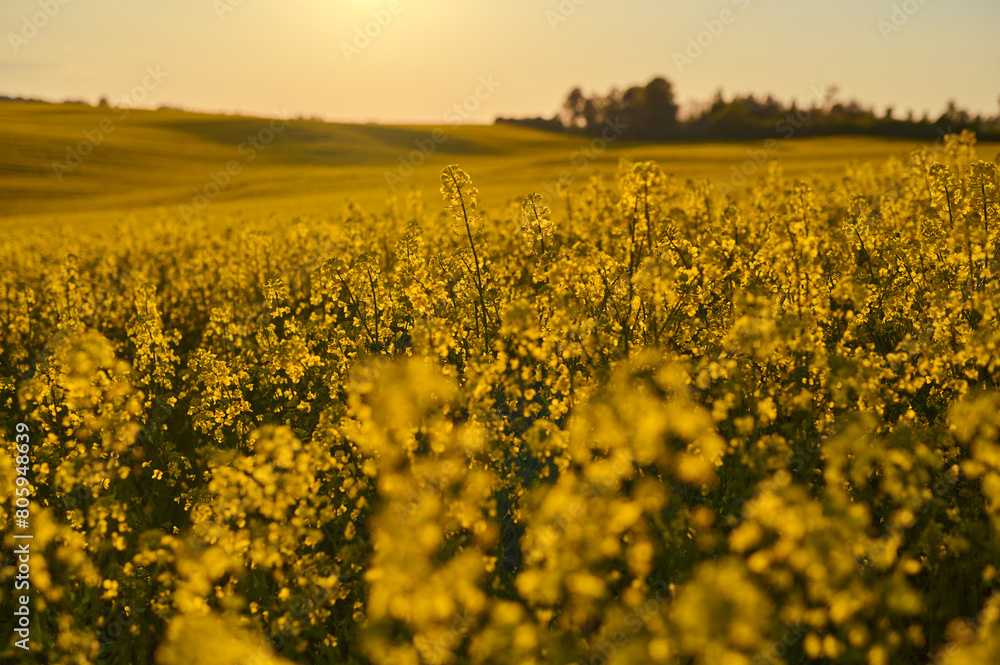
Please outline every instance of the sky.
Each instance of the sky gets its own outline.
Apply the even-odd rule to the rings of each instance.
[[[670,80],[683,110],[711,99],[719,89],[728,100],[734,93],[754,93],[807,104],[835,84],[841,100],[856,100],[865,105],[938,116],[951,98],[969,111],[995,116],[1000,110],[1000,3],[996,0],[449,0],[0,0],[0,94],[58,100],[73,98],[95,102],[103,95],[116,104],[152,108],[164,104],[197,110],[259,115],[310,116],[345,122],[414,123],[492,122],[496,116],[550,116],[558,111],[569,90],[577,85],[590,94],[643,84],[658,74]]]

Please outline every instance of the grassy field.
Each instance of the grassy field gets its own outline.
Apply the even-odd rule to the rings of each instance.
[[[950,137],[925,171],[900,161],[866,164],[840,177],[847,142],[788,143],[794,169],[831,169],[811,185],[773,172],[734,197],[668,176],[653,162],[624,162],[615,178],[568,199],[556,214],[537,195],[481,216],[477,200],[500,202],[557,173],[564,149],[539,134],[480,127],[445,142],[484,177],[445,166],[440,192],[375,213],[354,208],[296,220],[288,210],[379,190],[373,182],[417,129],[314,126],[317,137],[259,150],[206,213],[244,206],[244,217],[182,220],[174,199],[221,168],[256,122],[165,115],[114,162],[111,145],[71,175],[77,198],[25,175],[23,196],[71,223],[64,228],[8,231],[0,244],[0,493],[8,564],[0,565],[0,611],[30,606],[33,622],[0,625],[0,663],[14,662],[26,640],[53,665],[333,665],[596,663],[678,665],[1000,663],[1000,274],[1000,181],[995,163],[976,160],[970,135]],[[721,174],[745,146],[680,146],[657,151]],[[142,179],[165,210],[163,225],[98,208],[143,203]],[[17,537],[30,536],[30,556],[13,565]],[[30,591],[13,584],[30,571]]]
[[[191,113],[172,110],[148,111],[66,104],[5,103],[0,110],[0,211],[6,230],[55,222],[98,227],[125,214],[153,218],[176,215],[200,193],[214,193],[212,175],[224,183],[227,164],[234,163],[239,169],[201,211],[207,216],[224,217],[260,211],[262,205],[289,215],[339,214],[348,196],[368,210],[381,210],[392,182],[400,193],[416,187],[428,201],[437,198],[442,167],[458,162],[479,182],[485,209],[496,208],[528,192],[553,187],[561,172],[580,184],[595,172],[612,176],[621,157],[658,162],[664,171],[684,179],[707,177],[716,182],[729,182],[734,168],[779,158],[789,177],[838,176],[853,161],[881,162],[890,155],[904,156],[918,143],[874,138],[784,138],[776,133],[774,141],[646,145],[613,140],[605,147],[584,137],[556,135],[512,126],[401,126],[353,125],[294,120],[271,127],[269,119]],[[979,144],[980,157],[992,160],[1000,144]]]
[[[0,612],[22,618],[0,625],[0,663],[14,662],[28,644],[52,665],[415,664],[597,663],[678,665],[1000,663],[1000,183],[993,145],[977,146],[969,133],[948,137],[933,155],[906,156],[913,144],[875,140],[783,140],[757,144],[609,145],[508,127],[384,127],[122,110],[64,105],[0,105],[4,148],[0,155],[0,498],[6,557],[0,568]],[[765,161],[783,165],[731,196],[694,178],[737,185],[732,170],[762,172]],[[384,209],[389,175],[425,195]],[[555,211],[537,194],[562,175],[576,182]],[[610,176],[583,186],[592,171]]]

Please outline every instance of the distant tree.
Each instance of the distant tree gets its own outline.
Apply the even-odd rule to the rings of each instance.
[[[613,116],[607,115],[606,120],[617,118],[617,122],[627,126],[622,135],[630,138],[642,138],[646,129],[643,125],[643,102],[644,90],[638,86],[631,86],[622,93],[616,111]]]
[[[958,108],[955,100],[949,100],[947,104],[947,108],[943,115],[938,120],[939,123],[948,123],[954,126],[965,126],[970,124],[970,116],[966,110]]]
[[[588,101],[580,88],[576,86],[569,94],[563,105],[563,119],[566,126],[571,128],[574,127],[586,126],[584,111]]]
[[[599,103],[591,98],[587,98],[584,102],[582,115],[584,127],[596,127],[600,122],[600,115],[601,111]]]
[[[615,123],[616,135],[629,139],[660,141],[678,138],[695,139],[765,139],[779,136],[862,135],[904,136],[916,139],[933,140],[944,130],[956,132],[965,129],[974,130],[982,141],[1000,140],[1000,114],[995,118],[972,115],[953,101],[949,102],[946,111],[933,123],[926,114],[918,121],[910,110],[905,120],[896,117],[894,107],[888,106],[881,114],[855,100],[840,100],[838,86],[828,86],[802,110],[794,100],[788,106],[771,96],[737,95],[727,102],[720,89],[709,103],[692,105],[685,119],[681,122],[672,86],[666,78],[656,77],[644,85],[629,87],[623,91],[613,87],[606,95],[587,96],[578,86],[570,91],[558,115],[552,118],[497,119],[500,121],[531,126],[550,131],[573,131],[597,136],[604,132],[607,124]]]
[[[827,108],[834,103],[840,91],[839,86],[835,85],[831,85],[827,87],[825,94],[825,98],[823,102],[823,108]]]
[[[641,128],[646,136],[654,140],[662,140],[676,136],[678,127],[678,106],[675,101],[671,84],[665,78],[657,77],[650,81],[646,86],[642,95]]]
[[[592,128],[595,131],[605,123],[619,119],[625,107],[625,103],[624,99],[625,93],[617,88],[612,88],[608,95],[602,98],[595,99],[595,105],[597,110]]]
[[[558,132],[566,129],[561,119],[556,115],[548,119],[542,117],[528,118],[511,118],[497,117],[494,122],[497,124],[506,124],[529,127],[546,131],[551,131]]]

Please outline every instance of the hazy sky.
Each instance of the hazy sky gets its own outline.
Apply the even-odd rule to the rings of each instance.
[[[491,121],[497,115],[552,115],[575,84],[593,93],[645,82],[658,73],[673,82],[678,102],[709,101],[715,91],[771,93],[784,100],[810,101],[813,87],[839,86],[841,98],[937,116],[950,98],[974,112],[997,114],[1000,85],[1000,1],[996,0],[529,0],[0,0],[0,94],[95,100],[102,95],[147,107],[167,103],[196,109],[270,114],[273,109],[346,121],[412,122]],[[445,116],[458,103],[466,108]]]

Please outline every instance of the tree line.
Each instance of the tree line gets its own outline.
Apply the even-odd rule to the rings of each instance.
[[[687,118],[681,119],[671,83],[662,77],[656,77],[643,86],[632,86],[624,90],[615,88],[606,94],[587,95],[578,86],[570,91],[558,113],[549,118],[497,118],[496,123],[516,124],[555,132],[599,135],[611,123],[623,139],[654,141],[727,139],[746,140],[798,136],[847,135],[872,135],[930,140],[938,138],[942,132],[953,133],[966,129],[976,132],[981,140],[1000,140],[1000,113],[995,117],[975,116],[951,102],[939,117],[898,117],[892,107],[881,113],[853,101],[838,100],[836,87],[824,91],[816,90],[810,104],[800,106],[794,101],[788,105],[770,96],[736,95],[727,101],[720,90],[712,101],[703,105]]]

